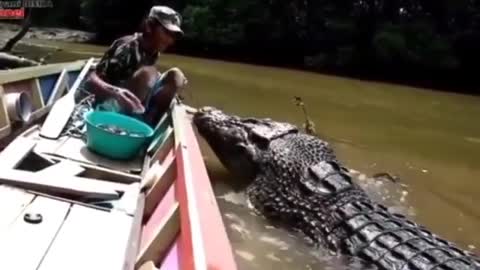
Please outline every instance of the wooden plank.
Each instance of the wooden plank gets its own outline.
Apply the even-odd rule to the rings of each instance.
[[[77,177],[68,177],[54,178],[40,174],[37,174],[32,172],[9,169],[0,170],[0,183],[14,186],[48,193],[52,192],[85,197],[95,199],[93,198],[104,199],[115,199],[119,198],[119,194],[116,191],[117,186],[107,182],[92,179]]]
[[[151,157],[148,155],[144,155],[142,170],[140,173],[141,180],[142,178],[143,180],[145,176],[151,166]]]
[[[135,265],[138,252],[140,247],[140,243],[142,227],[142,220],[145,202],[145,193],[140,193],[138,197],[138,201],[136,205],[137,207],[133,217],[132,228],[130,233],[130,237],[128,241],[129,245],[125,257],[125,270],[131,270],[135,269]]]
[[[114,206],[114,208],[118,211],[122,211],[127,214],[132,216],[136,213],[137,207],[138,199],[140,195],[140,183],[133,183],[129,185],[128,185],[124,193],[120,199],[113,202]]]
[[[65,160],[58,163],[48,167],[38,172],[37,173],[37,174],[41,174],[43,176],[54,176],[58,178],[59,177],[70,176],[75,176],[80,174],[84,172],[85,170],[84,168],[71,161],[70,161]]]
[[[228,238],[227,234],[212,186],[211,180],[209,178],[202,154],[191,123],[185,122],[186,145],[190,160],[190,171],[195,172],[195,176],[191,175],[190,182],[192,186],[191,190],[196,198],[196,206],[199,212],[201,232],[205,239],[215,239],[215,241],[208,240],[203,242],[207,261],[207,265],[217,269],[236,269],[236,266],[232,250],[231,244]]]
[[[8,136],[11,132],[11,128],[8,124],[8,126],[1,127],[0,130],[0,140],[3,139]]]
[[[104,178],[102,177],[108,178],[110,177],[115,179],[116,182],[123,183],[128,183],[126,184],[140,182],[142,178],[138,175],[110,169],[86,163],[77,163],[81,166],[87,169],[87,173],[91,172],[96,175],[100,175],[99,176],[95,178]]]
[[[68,137],[63,137],[56,140],[49,139],[43,138],[40,137],[34,149],[32,150],[36,153],[42,154],[55,153],[68,139]]]
[[[38,270],[66,269],[73,270],[99,269],[118,270],[124,270],[125,255],[128,248],[129,233],[132,228],[133,218],[121,212],[116,211],[108,212],[100,211],[90,208],[77,205],[73,205],[69,214],[58,234],[55,240],[46,254]]]
[[[0,261],[0,269],[6,269],[27,270],[36,269],[50,245],[52,243],[66,216],[70,207],[69,203],[54,200],[42,197],[36,197],[34,201],[27,207],[24,210],[20,216],[10,228],[8,231],[4,231],[0,238],[0,254],[2,254],[2,258]],[[41,222],[37,224],[26,222],[23,217],[27,214],[40,214],[42,218]]]
[[[52,105],[57,100],[64,94],[64,92],[69,90],[68,79],[68,71],[65,69],[63,69],[46,103],[46,105]]]
[[[34,152],[34,154],[41,158],[41,159],[45,161],[51,165],[54,165],[56,163],[54,159],[50,158],[47,154],[37,153]]]
[[[151,163],[149,168],[145,170],[145,172],[142,178],[142,182],[143,190],[147,190],[151,188],[162,174],[163,174],[164,169],[161,168],[164,167],[164,164],[168,164],[170,163],[172,158],[174,159],[175,153],[174,149],[172,148],[171,148],[167,151],[165,151],[165,157],[161,160],[156,160],[152,162]]]
[[[237,268],[231,246],[212,186],[197,139],[191,123],[185,121],[185,139],[190,161],[190,171],[196,174],[189,179],[192,186],[191,190],[196,198],[196,206],[198,210],[200,219],[200,229],[202,234],[207,241],[203,242],[208,266],[217,269],[229,269],[233,270]],[[212,242],[210,239],[216,239]]]
[[[7,168],[12,169],[17,167],[26,157],[32,150],[36,143],[36,141],[29,136],[39,127],[36,125],[27,129],[20,134],[15,140],[8,144],[6,148],[0,153],[0,168]]]
[[[13,70],[4,71],[0,71],[0,84],[3,84],[23,80],[46,75],[60,72],[63,68],[69,71],[73,70],[77,70],[84,66],[87,60],[79,60],[79,61],[60,63],[41,66],[29,67],[21,68],[17,68]]]
[[[34,108],[39,109],[43,108],[45,105],[45,103],[42,96],[40,84],[38,80],[38,78],[32,78],[31,83],[31,89],[32,103]]]
[[[174,211],[178,211],[178,203],[175,198],[175,187],[172,185],[155,209],[155,210],[148,220],[144,221],[145,225],[142,230],[142,235],[139,253],[137,259],[137,267],[146,261],[151,260],[156,263],[162,261],[167,249],[176,237],[180,228],[178,223],[178,212],[171,212]]]
[[[155,237],[159,237],[159,233],[163,227],[165,223],[165,219],[174,206],[178,204],[175,197],[175,189],[173,185],[172,185],[167,192],[155,209],[154,212],[148,220],[144,220],[144,225],[142,230],[140,250],[138,258],[142,257],[141,256],[142,250],[147,251],[152,244],[158,247],[160,244],[164,246],[169,243],[161,242],[155,242]],[[144,260],[149,260],[150,257],[155,263],[162,261],[164,253],[158,253],[154,256],[144,257]],[[175,237],[175,235],[165,235],[168,237]],[[143,264],[141,262],[137,262],[137,265]],[[168,240],[167,238],[162,240]]]
[[[152,156],[152,161],[158,161],[162,162],[165,157],[170,150],[174,148],[174,131],[172,127],[168,127],[163,138],[163,139]]]
[[[0,207],[0,232],[5,231],[17,218],[21,213],[25,207],[26,207],[31,203],[35,196],[35,195],[27,193],[19,189],[7,186],[0,185],[0,204],[3,207]]]
[[[60,134],[71,115],[74,109],[75,105],[75,94],[78,88],[89,71],[94,60],[94,58],[90,58],[87,62],[83,68],[81,73],[78,77],[68,94],[64,96],[60,99],[56,101],[51,110],[42,127],[40,134],[43,137],[54,139],[59,137]]]
[[[187,150],[186,139],[184,132],[184,112],[180,105],[173,108],[173,113],[172,117],[175,130],[175,144],[177,163],[177,181],[175,182],[176,192],[176,197],[180,204],[181,221],[181,248],[184,255],[181,264],[181,269],[192,270],[206,269],[206,258],[205,251],[203,247],[204,239],[200,230],[200,219],[197,207],[201,207],[197,203],[197,199],[194,195],[194,191],[191,183],[192,173]]]
[[[33,111],[31,115],[28,123],[30,123],[39,119],[46,115],[51,109],[52,105],[48,105],[46,106],[41,108],[34,111]]]
[[[173,106],[172,113],[172,120],[174,128],[174,146],[176,150],[182,141],[182,137],[183,139],[185,137],[183,133],[183,127],[185,119],[185,113],[181,106],[179,105],[175,105],[177,106]]]
[[[61,72],[54,72],[56,73],[41,76],[37,77],[39,81],[42,95],[42,98],[47,105],[49,98],[51,95],[55,86],[58,82]]]
[[[147,261],[149,262],[145,262],[142,266],[139,266],[141,267],[137,269],[139,270],[159,270],[159,269],[155,267],[154,263],[151,261]]]
[[[56,196],[45,193],[29,190],[25,190],[26,193],[47,198],[49,198],[55,200],[69,203],[74,204],[76,204],[91,208],[102,211],[109,212],[111,211],[111,208],[109,208],[93,204],[87,203],[81,201],[68,199],[61,197]]]
[[[0,85],[0,96],[1,100],[0,105],[0,127],[4,127],[10,125],[10,122],[7,109],[6,101],[4,97],[5,97],[5,93],[4,89],[2,85]]]
[[[79,75],[80,75],[81,71],[82,70],[77,70],[75,71],[70,71],[69,70],[68,75],[69,73],[68,84],[70,90],[71,88],[74,84]]]
[[[177,177],[177,168],[173,149],[166,158],[163,164],[157,163],[158,165],[151,168],[151,173],[145,178],[150,178],[153,180],[145,180],[148,181],[153,181],[152,186],[147,192],[144,215],[147,219],[153,212],[155,208],[164,196],[167,191]]]
[[[157,123],[154,129],[154,132],[156,132],[160,131],[160,127],[166,124],[171,124],[169,120],[171,120],[170,118],[171,114],[170,111],[167,111],[160,119]]]
[[[38,134],[39,126],[40,125],[36,124],[35,125],[24,127],[23,131],[17,136],[19,136],[31,138],[35,138],[35,135]]]
[[[154,129],[154,134],[153,139],[147,148],[147,152],[149,155],[153,154],[159,144],[159,143],[162,138],[163,133],[164,133],[169,125],[171,125],[170,117],[170,113],[166,112],[159,121]]]
[[[175,181],[176,193],[176,197],[180,204],[181,221],[181,233],[180,244],[183,256],[182,255],[181,269],[190,270],[206,269],[206,257],[203,245],[205,240],[200,231],[200,219],[197,207],[201,207],[196,202],[197,198],[193,196],[194,192],[190,181],[191,175],[190,166],[187,153],[180,140],[176,155],[178,160],[177,169],[177,181]],[[211,240],[216,239],[213,236]]]
[[[209,268],[216,269],[236,269],[236,266],[231,246],[218,207],[198,144],[191,123],[185,121],[185,113],[182,108],[178,108],[174,117],[175,134],[177,135],[178,143],[176,158],[178,167],[177,180],[175,183],[177,198],[180,204],[181,220],[181,233],[182,265],[181,269],[205,269]]]
[[[56,156],[49,154],[38,154],[45,158],[55,163],[54,160],[59,162],[64,161],[69,161],[73,162],[79,166],[83,167],[85,170],[85,177],[92,178],[101,179],[127,184],[136,183],[141,181],[141,176],[139,175],[114,170],[94,165],[87,163],[80,162],[70,159],[64,157]]]
[[[0,141],[0,145],[1,149],[4,149],[17,138],[23,134],[27,131],[31,132],[30,133],[24,137],[33,138],[35,138],[35,134],[38,130],[38,125],[31,123],[32,124],[20,123],[16,123],[11,126],[11,132],[4,138]]]
[[[162,167],[160,163],[160,162],[157,161],[152,164],[146,171],[142,178],[141,183],[141,187],[142,191],[148,192],[152,187],[160,176],[161,176],[159,172],[162,171]]]
[[[180,221],[179,206],[176,201],[170,208],[169,210],[156,225],[153,229],[152,238],[144,238],[142,235],[142,241],[141,248],[138,255],[137,260],[136,266],[139,267],[144,263],[151,260],[155,262],[162,260],[166,253],[178,234],[180,226]]]
[[[104,167],[110,169],[129,173],[130,172],[141,172],[143,167],[143,156],[130,161],[112,160],[94,153],[89,150],[86,145],[85,142],[80,139],[76,138],[68,138],[65,143],[58,148],[55,152],[47,151],[47,153],[55,155],[69,159],[87,164],[93,165],[99,167]]]
[[[162,262],[159,270],[181,270],[180,266],[179,249],[179,238],[181,237],[177,237],[177,239],[171,247],[168,252],[165,258]],[[180,231],[180,235],[182,234]]]
[[[36,144],[36,141],[31,138],[27,138],[22,136],[18,137],[5,148],[0,154],[0,168],[10,168],[12,169],[17,167],[26,157],[32,150]]]

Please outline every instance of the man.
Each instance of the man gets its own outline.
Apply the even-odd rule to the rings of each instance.
[[[183,36],[183,32],[181,28],[181,16],[171,8],[164,6],[153,6],[143,23],[141,33],[136,33],[115,40],[102,57],[95,70],[89,77],[90,92],[94,94],[97,102],[113,101],[117,106],[116,110],[126,114],[141,116],[148,123],[154,124],[162,114],[167,111],[168,107],[180,88],[188,83],[182,72],[177,68],[173,68],[160,75],[154,65],[159,54],[174,44],[177,38]]]

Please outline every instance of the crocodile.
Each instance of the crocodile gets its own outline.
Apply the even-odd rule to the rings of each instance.
[[[339,255],[357,259],[376,269],[389,270],[411,269],[430,270],[452,269],[463,270],[480,269],[480,261],[478,255],[463,249],[431,232],[425,227],[410,220],[405,216],[391,211],[385,206],[375,201],[354,181],[348,171],[341,163],[329,143],[317,137],[302,132],[295,125],[266,118],[241,117],[226,113],[213,107],[202,107],[193,115],[193,122],[198,131],[224,166],[233,174],[248,180],[245,191],[250,205],[270,221],[275,222],[301,234],[315,245]]]

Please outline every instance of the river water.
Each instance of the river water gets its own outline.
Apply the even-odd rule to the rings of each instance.
[[[184,70],[189,80],[186,92],[188,103],[193,106],[211,105],[242,116],[268,117],[303,125],[303,113],[293,102],[293,96],[301,96],[320,136],[331,143],[340,159],[351,169],[357,170],[356,179],[376,199],[383,202],[394,211],[400,212],[445,238],[477,253],[480,246],[480,129],[477,118],[480,113],[480,97],[447,93],[380,83],[366,82],[291,70],[239,64],[194,58],[164,55],[158,65],[162,68],[177,66]],[[211,179],[215,181],[215,190],[239,268],[240,269],[351,269],[340,259],[333,257],[324,250],[308,246],[303,240],[285,230],[271,226],[268,222],[248,209],[241,188],[243,179],[236,179],[225,170],[205,143],[201,142]],[[46,46],[67,48],[52,54],[52,60],[57,61],[99,56],[104,48],[96,46],[43,42]],[[368,177],[379,172],[388,172],[401,178],[397,184],[375,180]]]

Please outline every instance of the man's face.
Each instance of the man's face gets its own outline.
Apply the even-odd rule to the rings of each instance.
[[[156,24],[154,28],[153,30],[152,28],[152,43],[159,51],[163,51],[174,44],[176,39],[175,34],[169,31],[161,25],[160,24]]]

